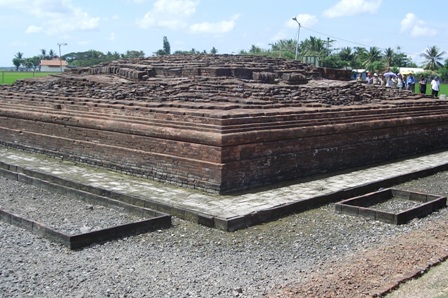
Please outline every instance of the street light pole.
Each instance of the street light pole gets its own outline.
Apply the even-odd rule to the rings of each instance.
[[[300,31],[301,25],[299,21],[298,21],[296,17],[293,17],[292,20],[294,20],[296,23],[297,21],[298,27],[297,40],[295,52],[295,60],[299,59],[298,58],[298,51],[299,43]]]
[[[56,44],[59,46],[59,53],[60,67],[60,71],[62,74],[62,65],[61,50],[61,46],[65,46],[68,44],[66,43],[60,43]]]

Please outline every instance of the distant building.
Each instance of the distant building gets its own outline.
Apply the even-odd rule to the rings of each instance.
[[[68,63],[64,60],[59,60],[59,58],[54,58],[56,59],[48,60],[41,60],[40,63],[40,70],[44,72],[61,72],[61,64],[62,66],[62,71],[63,71],[68,67]]]
[[[320,60],[318,56],[304,56],[302,60],[303,60],[304,63],[314,65],[315,67],[319,67],[320,65]]]
[[[399,67],[399,70],[401,74],[408,74],[412,73],[415,74],[419,73],[424,72],[424,69],[422,68],[413,68],[403,67]]]
[[[359,79],[363,81],[365,81],[367,76],[368,70],[364,69],[352,69],[352,75],[351,79]]]

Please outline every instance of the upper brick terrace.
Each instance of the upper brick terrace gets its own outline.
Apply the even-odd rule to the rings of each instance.
[[[18,81],[12,86],[2,86],[0,92],[0,142],[5,145],[102,166],[186,187],[221,193],[251,188],[315,174],[384,161],[448,147],[448,101],[429,98],[379,86],[368,86],[359,82],[345,80],[350,76],[349,72],[317,68],[294,61],[262,57],[218,55],[190,55],[158,57],[138,60],[119,61],[44,78]]]

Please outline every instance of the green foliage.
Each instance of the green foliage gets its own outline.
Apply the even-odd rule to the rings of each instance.
[[[394,54],[395,56],[394,50],[392,48],[388,48],[384,50],[384,54],[383,58],[385,61],[387,68],[390,68],[393,64]]]
[[[392,66],[389,71],[394,73],[397,74],[400,72],[399,67],[395,66]]]
[[[300,42],[298,49],[298,58],[303,61],[305,57],[315,57],[319,58],[321,66],[333,68],[343,68],[350,67],[354,69],[365,68],[373,72],[382,72],[390,70],[398,73],[398,67],[417,67],[410,57],[403,53],[399,46],[396,49],[388,48],[383,51],[377,47],[372,47],[368,49],[361,47],[345,47],[339,50],[332,48],[335,41],[328,38],[326,40],[312,36]],[[240,50],[239,55],[259,55],[289,59],[295,59],[296,40],[292,39],[280,40],[274,43],[268,44],[272,47],[265,49],[252,45],[249,50]]]
[[[330,68],[343,68],[349,66],[349,62],[347,61],[342,60],[338,55],[331,55],[326,57],[325,57],[322,62],[322,66]]]
[[[106,62],[128,57],[129,58],[133,58],[143,56],[145,54],[141,51],[128,51],[124,54],[120,54],[116,52],[112,53],[110,51],[105,54],[102,52],[94,50],[90,50],[83,52],[73,52],[63,55],[62,58],[66,60],[70,65],[80,67],[86,67],[95,65]]]
[[[435,70],[443,66],[442,62],[441,64],[442,56],[445,55],[445,51],[441,51],[435,46],[433,46],[428,48],[425,52],[420,55],[421,57],[425,58],[424,65],[423,63],[423,68],[431,70]]]
[[[155,52],[153,53],[157,56],[171,55],[171,51],[170,44],[166,36],[164,36],[163,39],[163,48],[158,50]]]
[[[437,70],[437,72],[440,78],[441,82],[447,82],[448,80],[448,68],[446,67],[442,67]],[[444,94],[448,94],[448,93],[444,93]]]
[[[210,51],[210,54],[215,55],[219,52],[218,51],[214,46]]]
[[[342,48],[336,55],[341,60],[345,62],[345,65],[343,66],[349,66],[353,68],[356,68],[355,58],[356,58],[355,54],[350,47],[344,47],[346,48]]]
[[[145,56],[144,52],[142,51],[134,51],[136,50],[129,51],[129,50],[126,52],[127,53],[122,55],[122,58],[128,59],[139,58],[144,58]]]
[[[204,50],[203,52],[201,52],[193,48],[189,51],[179,51],[179,50],[174,52],[173,54],[191,55],[197,55],[206,54],[208,53]]]
[[[383,68],[384,67],[379,68],[378,66],[381,66],[380,61],[382,60],[382,56],[381,51],[378,47],[370,47],[370,48],[366,53],[363,58],[364,58],[364,60],[362,64],[365,68],[371,70],[371,71],[375,71]]]
[[[280,40],[271,45],[271,49],[267,51],[262,51],[268,56],[276,57],[280,58],[293,59],[295,58],[295,53],[296,41],[292,39],[289,39],[285,40]]]
[[[251,55],[262,55],[264,51],[264,50],[259,47],[258,47],[254,45],[252,45],[248,53]]]
[[[394,55],[391,62],[391,66],[402,67],[411,67],[412,61],[406,54],[402,53],[400,47],[397,47],[396,52],[395,50]]]
[[[171,53],[170,43],[169,42],[166,36],[164,36],[163,39],[163,51],[164,51],[166,55],[170,55]]]
[[[16,71],[18,71],[20,66],[23,62],[24,61],[23,57],[23,53],[19,52],[18,51],[12,61],[15,67],[16,67]]]
[[[159,51],[154,52],[154,55],[159,56],[161,56],[166,55],[165,51],[162,49],[157,50]]]
[[[22,63],[22,60],[18,58],[14,58],[12,61],[14,66],[16,67],[16,71],[18,71],[19,68]]]
[[[396,49],[388,48],[383,51],[377,47],[370,47],[368,50],[363,47],[345,47],[339,50],[333,48],[334,40],[318,38],[311,36],[298,44],[298,59],[303,61],[305,57],[318,57],[321,66],[333,68],[343,68],[350,67],[354,69],[365,68],[372,72],[377,72],[390,71],[398,72],[398,67],[418,67],[406,54],[401,51],[400,47],[396,47]],[[99,51],[93,50],[82,52],[74,52],[63,55],[62,59],[65,59],[70,65],[82,67],[96,65],[105,62],[121,59],[144,58],[145,55],[143,51],[129,50],[123,54],[108,52],[105,54]],[[295,59],[296,45],[297,40],[291,39],[284,39],[271,44],[268,50],[252,44],[249,50],[240,50],[238,54],[243,55],[257,55],[275,57],[287,59]],[[445,52],[440,52],[438,48],[434,46],[429,48],[426,52],[421,55],[427,59],[425,68],[438,71],[439,75],[442,79],[447,80],[448,58],[443,65],[440,61]],[[21,66],[29,69],[36,69],[39,59],[52,59],[56,57],[54,50],[47,51],[41,48],[41,54],[30,58],[24,58],[23,53],[19,52],[16,54],[12,61],[18,71]],[[163,48],[153,53],[157,56],[171,55],[171,48],[168,39],[165,35],[163,38]],[[198,55],[207,54],[206,50],[200,51],[193,48],[189,51],[177,51],[173,54],[191,54]],[[214,46],[208,53],[214,55],[219,52]]]

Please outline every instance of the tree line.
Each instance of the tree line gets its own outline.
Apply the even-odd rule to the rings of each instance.
[[[296,53],[299,61],[306,61],[306,57],[311,57],[318,58],[320,66],[332,68],[363,69],[372,73],[390,71],[397,73],[399,72],[399,67],[406,67],[415,68],[420,67],[425,70],[425,75],[435,75],[436,73],[444,80],[448,80],[448,59],[444,59],[445,51],[441,51],[437,46],[433,46],[429,47],[420,55],[424,60],[422,64],[418,65],[407,55],[402,51],[400,47],[381,49],[377,47],[363,48],[365,47],[352,47],[333,48],[334,40],[327,39],[325,40],[311,36],[298,44],[294,39],[281,40],[275,43],[269,44],[271,48],[265,49],[252,45],[248,51],[241,50],[239,54],[261,55],[291,59],[295,59]]]
[[[375,46],[370,48],[358,47],[333,48],[335,40],[323,39],[311,36],[298,44],[294,39],[285,39],[269,44],[270,48],[265,49],[253,45],[247,50],[240,50],[238,54],[243,55],[259,55],[289,59],[297,59],[303,61],[310,57],[318,59],[320,66],[334,68],[366,69],[367,71],[374,72],[390,71],[398,73],[398,67],[419,67],[411,58],[402,51],[400,47],[381,49]],[[83,51],[64,54],[61,58],[67,61],[70,66],[85,67],[120,59],[145,58],[145,52],[136,50],[129,50],[125,53],[111,52],[104,53],[96,50]],[[430,46],[420,56],[425,59],[421,66],[428,75],[438,74],[444,80],[448,80],[448,59],[444,59],[445,51],[441,51],[437,46]],[[47,51],[42,49],[40,55],[25,59],[22,52],[18,52],[13,59],[13,63],[17,70],[22,66],[29,71],[38,69],[40,60],[59,58],[53,50]],[[172,53],[168,38],[163,36],[162,48],[153,53],[154,56],[159,56],[175,54],[193,54],[197,55],[204,54],[217,54],[218,50],[214,47],[209,51],[199,51],[193,48],[188,51],[176,51]]]
[[[66,60],[69,65],[73,66],[82,67],[95,65],[104,62],[120,59],[141,58],[145,57],[145,53],[142,51],[129,50],[125,53],[111,52],[104,53],[100,51],[92,50],[82,52],[73,52],[62,55],[61,59]],[[40,60],[48,60],[57,59],[60,57],[55,54],[54,50],[49,50],[47,53],[46,49],[41,49],[41,54],[29,58],[25,58],[22,52],[17,52],[12,60],[17,72],[21,68],[26,71],[33,71],[40,70]]]

